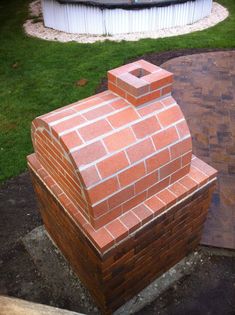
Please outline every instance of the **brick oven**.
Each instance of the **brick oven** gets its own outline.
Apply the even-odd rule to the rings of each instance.
[[[171,73],[145,61],[141,60],[118,68],[108,72],[108,90],[36,118],[32,123],[32,139],[35,153],[28,156],[28,163],[44,224],[48,232],[81,280],[87,287],[104,314],[110,314],[194,249],[199,243],[216,178],[216,170],[205,163],[192,154],[192,142],[190,132],[181,109],[171,95],[173,78]]]

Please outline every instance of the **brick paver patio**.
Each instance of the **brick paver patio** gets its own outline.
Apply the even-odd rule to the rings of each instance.
[[[193,143],[194,153],[219,171],[217,189],[213,196],[213,200],[204,229],[203,237],[201,243],[207,245],[235,249],[235,51],[229,52],[219,52],[198,54],[176,58],[165,63],[161,66],[175,74],[174,92],[173,95],[181,107],[187,119],[193,139]]]

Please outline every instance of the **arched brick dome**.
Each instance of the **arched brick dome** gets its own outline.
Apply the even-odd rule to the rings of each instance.
[[[141,60],[125,66],[109,71],[109,91],[94,96],[37,118],[33,122],[32,137],[35,151],[39,161],[84,216],[96,227],[106,224],[109,220],[128,210],[165,187],[174,182],[189,172],[192,146],[189,129],[182,113],[177,103],[170,95],[172,84],[172,74],[158,67]]]

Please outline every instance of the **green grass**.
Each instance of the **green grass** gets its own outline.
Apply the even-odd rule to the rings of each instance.
[[[37,116],[93,94],[101,78],[105,76],[107,70],[119,66],[129,59],[148,52],[192,48],[230,48],[235,47],[235,0],[219,0],[220,3],[229,9],[230,15],[228,19],[214,27],[207,30],[182,36],[156,40],[147,39],[136,42],[124,42],[116,43],[107,41],[103,43],[87,44],[50,42],[27,37],[22,30],[22,25],[27,16],[28,0],[2,0],[0,4],[0,178],[1,182],[26,170],[26,157],[32,150],[30,135],[30,123]],[[80,78],[88,78],[88,84],[83,87],[77,87],[75,83]]]

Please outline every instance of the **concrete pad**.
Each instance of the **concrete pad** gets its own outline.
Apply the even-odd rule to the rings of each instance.
[[[53,293],[69,300],[75,307],[74,309],[78,310],[90,315],[95,315],[100,313],[93,299],[90,295],[88,291],[71,269],[68,263],[59,250],[55,245],[46,231],[43,225],[34,229],[22,239],[24,246],[32,258],[37,268],[47,283],[52,289]],[[190,274],[197,263],[199,262],[201,258],[199,252],[194,252],[183,259],[176,265],[153,282],[133,298],[117,310],[113,315],[126,315],[133,314],[141,309],[145,306],[153,301],[168,288],[181,278],[186,275]]]

